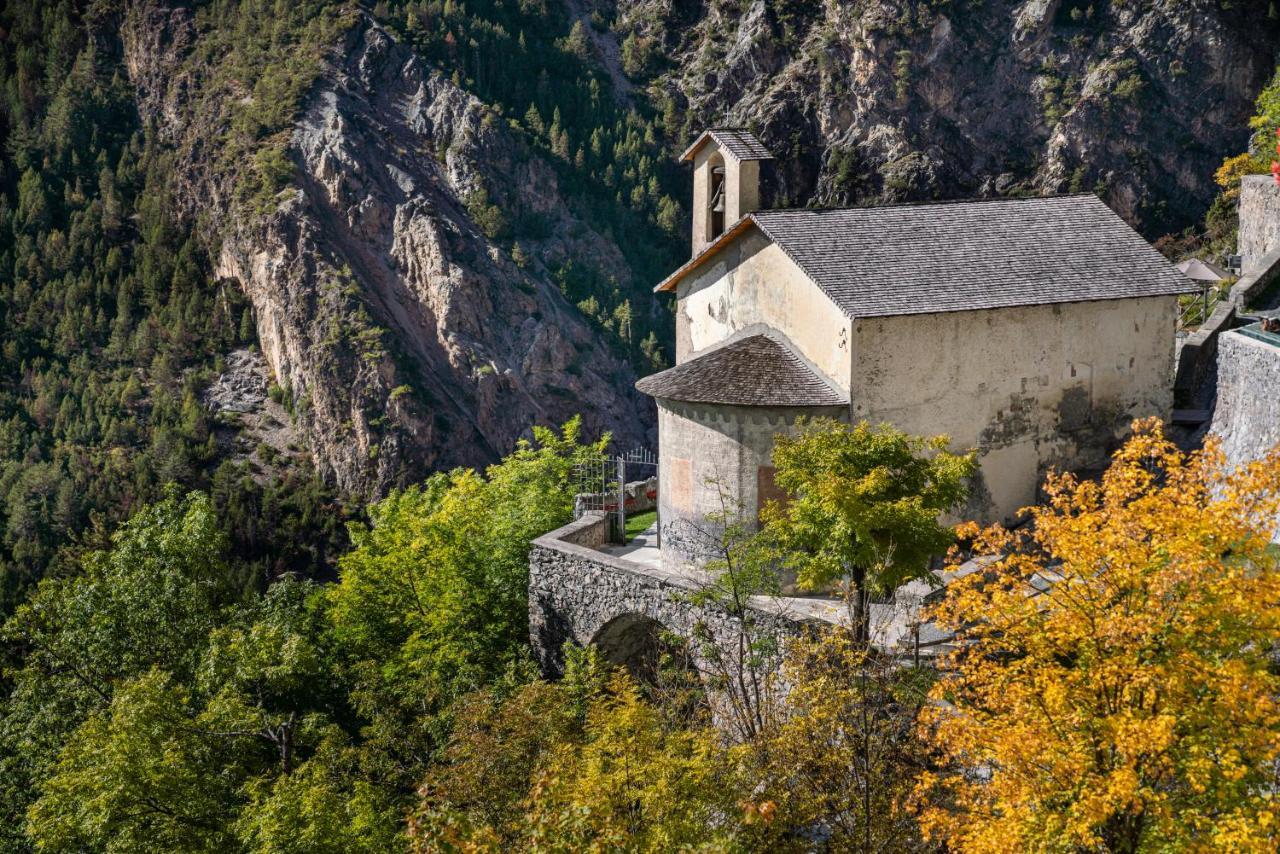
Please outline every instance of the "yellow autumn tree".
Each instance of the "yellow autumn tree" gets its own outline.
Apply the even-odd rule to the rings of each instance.
[[[1275,656],[1280,630],[1280,573],[1269,541],[1280,505],[1280,448],[1256,463],[1228,472],[1218,445],[1185,455],[1163,436],[1158,420],[1141,421],[1099,484],[1060,474],[1049,478],[1045,505],[1030,510],[1033,523],[1024,533],[971,529],[977,552],[999,556],[982,570],[953,583],[934,618],[957,633],[958,644],[922,718],[922,736],[932,744],[944,771],[923,775],[916,788],[925,835],[955,851],[1277,851],[1280,845],[1280,689]]]
[[[448,765],[433,773],[421,790],[419,807],[410,817],[411,850],[418,854],[529,852],[680,851],[724,852],[766,849],[760,840],[774,832],[767,824],[740,821],[754,783],[720,733],[708,725],[685,725],[645,699],[642,687],[621,668],[604,677],[592,674],[586,691],[560,683],[533,682],[508,699],[477,695],[457,707],[459,728],[445,754]]]
[[[909,667],[868,647],[845,628],[800,636],[789,645],[780,680],[789,688],[784,706],[756,738],[738,750],[757,782],[744,821],[754,827],[772,824],[777,838],[766,838],[770,851],[813,851],[819,837],[828,851],[909,852],[922,850],[917,822],[909,801],[916,778],[927,763],[926,749],[915,735],[913,728],[931,680],[931,670]]]

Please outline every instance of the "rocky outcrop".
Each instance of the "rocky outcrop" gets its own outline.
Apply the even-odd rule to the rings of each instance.
[[[427,66],[366,15],[358,16],[341,44],[335,44],[284,147],[294,171],[287,187],[257,216],[232,202],[236,190],[209,152],[209,104],[202,105],[200,72],[185,57],[196,36],[188,10],[139,1],[125,18],[126,59],[141,110],[178,154],[180,198],[194,221],[207,224],[218,277],[237,281],[253,303],[261,348],[308,441],[317,468],[347,493],[374,494],[435,469],[486,463],[511,450],[532,424],[556,424],[580,412],[589,432],[612,430],[622,445],[651,442],[652,407],[633,390],[634,376],[552,284],[550,270],[570,257],[626,280],[629,275],[616,245],[576,218],[559,192],[555,172],[525,147],[490,109]],[[520,264],[475,221],[494,211],[539,220],[544,239],[523,245]]]
[[[265,485],[284,475],[286,469],[294,465],[302,449],[294,418],[286,409],[279,390],[270,388],[270,371],[260,351],[239,348],[226,355],[224,369],[204,390],[202,401],[212,416],[213,433],[220,457],[235,462],[247,462],[250,475]]]
[[[654,84],[688,109],[688,133],[713,124],[748,125],[780,156],[780,188],[784,202],[829,204],[1099,189],[1110,206],[1152,237],[1197,221],[1218,192],[1212,176],[1224,157],[1245,149],[1253,100],[1275,67],[1274,47],[1280,30],[1264,2],[1220,3],[1215,0],[1156,0],[1138,3],[1107,3],[1094,0],[861,0],[849,3],[710,1],[702,5],[655,0],[620,0],[616,27],[645,36],[675,58]]]

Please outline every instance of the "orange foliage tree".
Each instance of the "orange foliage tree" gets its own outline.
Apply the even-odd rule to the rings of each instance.
[[[1059,474],[1048,479],[1047,504],[1030,510],[1034,524],[1022,532],[969,528],[977,552],[998,556],[990,565],[952,584],[934,617],[957,634],[957,646],[922,718],[922,735],[935,749],[942,771],[922,775],[916,790],[925,835],[956,851],[1067,850],[1147,851],[1180,850],[1277,851],[1280,845],[1280,695],[1275,645],[1280,637],[1280,573],[1271,539],[1280,505],[1280,450],[1230,473],[1218,445],[1185,455],[1163,436],[1158,420],[1136,421],[1134,434],[1098,484]]]

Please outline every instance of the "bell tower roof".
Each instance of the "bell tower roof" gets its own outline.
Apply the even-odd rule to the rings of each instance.
[[[743,128],[714,128],[704,131],[680,156],[681,163],[691,161],[699,150],[709,141],[714,141],[720,150],[739,162],[746,161],[773,160],[773,156],[762,142],[748,130]]]
[[[739,128],[714,128],[703,132],[683,154],[681,160],[692,164],[692,255],[697,255],[746,214],[765,206],[762,196],[771,184],[772,155],[759,139],[747,130]]]

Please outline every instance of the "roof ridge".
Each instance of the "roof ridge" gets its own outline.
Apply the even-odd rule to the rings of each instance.
[[[984,204],[1004,202],[1010,203],[1036,201],[1048,201],[1078,198],[1092,198],[1105,205],[1104,201],[1093,192],[1083,191],[1072,193],[1057,193],[1034,196],[963,198],[958,198],[939,200],[923,200],[877,204],[830,207],[767,208],[752,212],[751,216],[779,213],[810,213],[815,214],[858,211],[866,211],[905,208],[934,207],[968,204]]]

